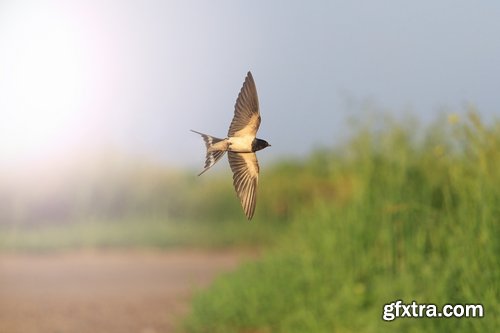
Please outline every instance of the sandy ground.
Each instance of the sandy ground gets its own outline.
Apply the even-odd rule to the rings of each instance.
[[[194,290],[207,286],[217,274],[232,269],[251,255],[231,252],[209,252],[176,250],[167,252],[95,252],[52,254],[0,254],[0,332],[10,333],[23,332],[49,332],[53,333],[74,332],[137,332],[141,333],[172,332],[179,319],[188,312],[190,299]]]

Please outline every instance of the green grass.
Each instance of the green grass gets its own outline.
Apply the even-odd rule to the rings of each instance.
[[[28,174],[12,175],[0,169],[0,234],[0,251],[56,251],[85,248],[123,248],[127,247],[150,248],[193,247],[197,248],[218,247],[257,247],[270,245],[287,225],[280,216],[281,211],[273,208],[272,199],[267,205],[265,197],[259,198],[259,208],[252,222],[246,220],[232,186],[231,171],[213,172],[203,177],[198,177],[196,172],[183,172],[145,161],[110,156],[100,158],[90,158],[64,170],[30,170]],[[270,222],[262,217],[272,215],[276,217]]]
[[[0,251],[24,251],[33,252],[62,251],[70,249],[127,248],[153,248],[164,249],[176,247],[202,248],[251,247],[262,246],[273,242],[273,236],[279,228],[273,224],[263,226],[249,223],[244,220],[240,221],[221,221],[217,223],[203,223],[191,221],[170,221],[161,219],[133,218],[128,218],[121,220],[97,220],[81,221],[69,224],[59,224],[37,227],[6,227],[0,228]]]
[[[467,119],[457,122],[453,116],[430,127],[424,133],[416,131],[413,123],[395,123],[363,127],[350,143],[333,151],[323,151],[313,155],[307,163],[277,167],[297,179],[296,189],[307,191],[303,198],[306,204],[297,206],[290,229],[269,254],[257,262],[246,264],[239,269],[218,279],[208,290],[199,292],[194,299],[192,311],[182,327],[189,332],[494,332],[500,325],[500,127],[499,122],[486,126],[472,112]],[[388,323],[382,320],[383,305],[400,299],[406,302],[435,303],[439,306],[449,303],[482,303],[485,310],[485,318],[417,319],[400,318]],[[300,198],[302,194],[289,191],[289,199]]]
[[[199,292],[194,299],[192,313],[186,318],[183,328],[190,332],[439,332],[447,331],[494,332],[500,324],[500,122],[485,124],[472,112],[465,120],[452,116],[421,130],[412,121],[396,121],[381,117],[382,123],[360,125],[349,142],[331,149],[318,150],[307,159],[282,161],[262,169],[257,210],[252,222],[246,221],[233,191],[229,169],[197,177],[195,172],[179,172],[145,161],[107,155],[101,158],[89,158],[66,170],[30,170],[25,174],[0,173],[0,251],[57,251],[82,248],[260,247],[264,245],[270,249],[263,258],[220,278],[208,290]],[[485,310],[484,319],[397,319],[390,323],[382,320],[383,305],[400,299],[408,303],[414,300],[420,303],[483,303]]]

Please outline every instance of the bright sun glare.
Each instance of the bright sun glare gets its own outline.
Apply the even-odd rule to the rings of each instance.
[[[76,31],[63,16],[56,12],[42,8],[10,8],[9,15],[0,15],[3,21],[0,25],[0,47],[2,51],[0,57],[0,110],[2,117],[0,124],[0,159],[5,163],[27,162],[36,159],[42,159],[61,150],[72,141],[77,118],[80,112],[84,77],[79,41]]]

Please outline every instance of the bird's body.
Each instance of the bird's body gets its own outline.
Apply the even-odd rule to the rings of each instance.
[[[257,93],[255,84],[252,75],[249,71],[236,101],[234,115],[228,133],[228,137],[223,139],[194,131],[203,137],[207,149],[205,167],[200,176],[211,167],[227,152],[230,165],[233,172],[233,184],[246,215],[249,220],[253,217],[256,203],[256,194],[259,172],[259,167],[255,152],[270,146],[265,140],[256,138],[256,133],[259,128],[261,120]]]
[[[253,147],[254,147],[253,142],[257,139],[250,137],[252,136],[244,136],[240,137],[234,137],[228,138],[228,145],[229,143],[228,149],[229,151],[243,153],[250,153],[254,152]]]

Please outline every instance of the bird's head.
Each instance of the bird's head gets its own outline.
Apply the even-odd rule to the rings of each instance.
[[[256,138],[258,139],[255,139],[252,145],[252,149],[254,152],[260,150],[261,150],[267,147],[271,146],[267,141],[260,139]]]

